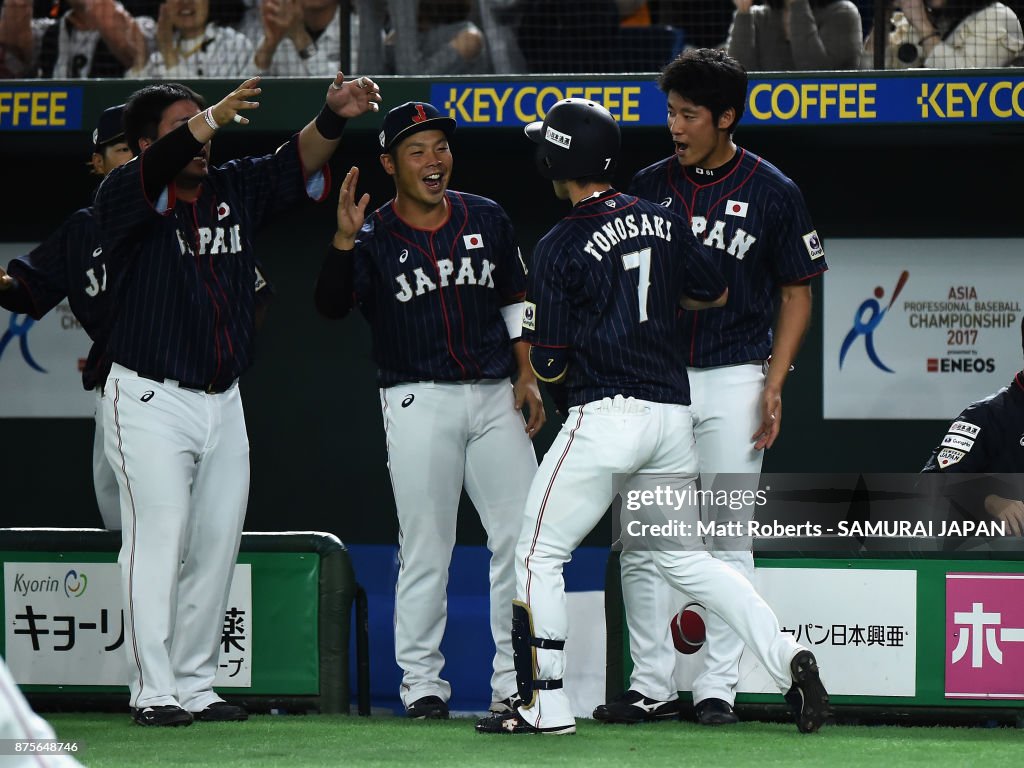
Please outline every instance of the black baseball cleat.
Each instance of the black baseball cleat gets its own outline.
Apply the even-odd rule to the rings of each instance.
[[[539,728],[530,724],[516,712],[512,711],[508,713],[490,715],[477,721],[475,729],[478,733],[519,735],[523,734],[540,735],[569,735],[577,733],[575,723],[567,725],[547,728]]]
[[[716,698],[709,698],[703,700],[695,705],[698,724],[711,726],[736,724],[740,721],[732,706],[724,700]]]
[[[233,705],[221,700],[214,702],[201,711],[193,713],[195,721],[212,722],[225,722],[246,721],[248,718],[248,712],[241,706]]]
[[[135,723],[142,726],[170,727],[189,726],[193,723],[193,715],[179,706],[173,705],[163,705],[141,708],[132,709],[132,718]]]
[[[406,708],[406,715],[411,719],[430,719],[445,720],[449,719],[449,709],[447,703],[437,696],[425,696],[415,701]]]
[[[803,733],[812,733],[818,730],[826,721],[830,715],[829,696],[820,679],[819,670],[814,656],[809,650],[802,650],[796,654],[790,662],[790,666],[793,677],[793,685],[784,697],[794,711],[799,731]]]
[[[610,724],[633,724],[663,720],[678,719],[680,714],[679,700],[663,701],[649,698],[631,688],[608,703],[597,706],[593,713],[593,719]]]

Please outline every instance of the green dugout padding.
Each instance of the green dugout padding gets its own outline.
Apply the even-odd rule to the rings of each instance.
[[[359,714],[369,715],[368,647],[365,594],[357,582],[346,547],[332,534],[315,532],[243,533],[237,564],[250,566],[251,615],[238,617],[245,642],[235,643],[248,648],[247,669],[251,677],[247,686],[217,688],[222,695],[255,711],[318,711],[324,713],[348,713],[350,709],[349,651],[354,616]],[[75,589],[88,590],[79,576],[31,581],[13,564],[52,564],[58,577],[62,564],[116,564],[121,542],[120,532],[91,529],[22,529],[0,529],[0,556],[4,565],[3,611],[7,625],[1,639],[6,657],[8,632],[26,633],[25,606],[31,603],[32,589],[63,591],[68,595],[64,616],[39,616],[32,627],[40,629],[38,644],[44,652],[73,643],[76,628],[80,640],[95,632],[96,615],[75,617]],[[118,685],[21,684],[32,704],[42,709],[119,708],[127,706],[127,689]],[[225,650],[230,643],[227,617],[224,638]],[[109,567],[103,571],[108,589],[111,575]],[[117,635],[112,627],[108,638]]]
[[[977,553],[973,559],[911,559],[868,557],[852,559],[757,555],[757,569],[869,569],[877,571],[916,571],[916,630],[915,635],[916,671],[913,695],[885,696],[831,694],[836,718],[894,721],[985,721],[1014,722],[1024,728],[1024,694],[984,694],[952,698],[947,692],[957,690],[956,685],[947,685],[946,657],[950,630],[947,626],[947,584],[955,584],[947,574],[960,574],[1013,584],[1018,595],[1024,586],[1024,560],[985,559],[985,553]],[[612,698],[627,689],[632,668],[619,573],[619,553],[613,552],[609,558],[606,577],[607,665],[607,697]],[[788,710],[778,694],[738,693],[736,701],[738,714],[749,717],[785,717]],[[1004,668],[1000,674],[1014,675],[1019,657],[1013,635],[987,635],[982,632],[971,639],[994,644],[985,646],[986,662],[993,665],[992,647],[1002,648]],[[684,711],[692,707],[690,691],[679,691]],[[866,666],[856,672],[867,680],[880,671]],[[880,605],[887,601],[887,594],[871,594],[869,599]],[[835,594],[835,602],[843,602],[843,594]],[[1014,690],[1024,690],[1024,678]],[[807,639],[797,639],[801,642],[815,648]]]

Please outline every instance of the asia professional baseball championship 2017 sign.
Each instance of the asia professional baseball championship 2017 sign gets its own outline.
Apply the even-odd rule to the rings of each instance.
[[[1021,332],[1022,302],[1020,287],[1024,282],[1024,261],[1020,257],[1023,241],[1009,239],[833,239],[826,244],[830,269],[824,276],[823,418],[852,419],[952,419],[969,404],[1007,385],[1022,366]]]

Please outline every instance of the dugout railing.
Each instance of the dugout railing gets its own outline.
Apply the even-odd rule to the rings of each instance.
[[[370,715],[369,646],[366,595],[356,578],[347,549],[335,535],[317,532],[243,533],[223,634],[217,690],[225,698],[254,712],[290,712],[351,713],[353,668],[358,715]],[[118,678],[118,662],[127,660],[118,642],[116,612],[121,603],[117,559],[121,543],[121,532],[91,529],[8,529],[0,529],[0,558],[3,564],[4,657],[29,701],[39,710],[113,710],[127,708],[127,688],[110,683]]]

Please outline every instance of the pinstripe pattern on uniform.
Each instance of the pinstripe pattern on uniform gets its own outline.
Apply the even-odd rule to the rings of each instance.
[[[30,293],[34,308],[31,316],[39,319],[66,298],[73,313],[94,343],[89,353],[83,372],[83,385],[87,390],[104,381],[110,364],[103,359],[102,352],[107,331],[106,322],[109,309],[109,280],[100,243],[100,234],[91,208],[83,208],[74,213],[46,240],[26,255],[13,259],[8,270]]]
[[[582,425],[584,415],[582,407],[578,412],[575,425],[570,429],[566,445],[548,481],[538,515],[528,553],[524,561],[527,576],[525,585],[524,600],[528,605],[531,601],[531,588],[533,573],[530,567],[530,561],[536,549],[536,545],[540,535],[545,510],[560,469],[571,449],[577,432]]]
[[[403,221],[390,201],[370,215],[358,235],[354,255],[354,290],[357,303],[370,324],[380,387],[414,381],[455,381],[509,377],[515,368],[511,343],[500,307],[520,300],[525,293],[526,277],[512,225],[505,211],[493,200],[449,189],[446,193],[449,216],[437,230],[420,230]]]
[[[722,294],[726,283],[693,238],[685,221],[675,213],[645,200],[612,190],[581,202],[538,243],[531,265],[527,301],[535,305],[535,328],[524,327],[524,339],[539,346],[570,347],[567,383],[570,405],[578,405],[616,395],[683,405],[690,404],[679,316],[679,301],[684,294],[700,300],[713,300]],[[645,269],[649,280],[645,291],[642,287]]]
[[[127,589],[128,605],[126,606],[131,629],[130,638],[132,645],[131,655],[139,674],[139,691],[145,690],[145,678],[135,630],[134,582],[135,568],[136,540],[135,534],[137,527],[136,511],[131,479],[127,470],[127,461],[125,457],[118,406],[120,398],[120,385],[115,381],[112,399],[112,408],[116,433],[117,453],[121,460],[114,468],[124,476],[127,501],[122,503],[128,506],[132,522],[128,562]]]
[[[695,236],[726,277],[730,292],[726,306],[683,314],[688,365],[700,367],[724,365],[768,358],[772,345],[772,327],[778,286],[803,281],[828,269],[823,253],[815,253],[804,238],[815,231],[802,194],[793,182],[769,162],[740,147],[734,160],[708,177],[683,169],[674,155],[637,172],[630,185],[629,192],[672,209],[689,220]]]
[[[237,160],[210,169],[195,203],[174,201],[173,208],[161,216],[143,193],[142,176],[145,170],[145,154],[110,173],[99,188],[95,208],[106,258],[113,274],[117,275],[109,348],[112,360],[140,373],[192,383],[225,387],[247,369],[251,362],[254,308],[255,234],[266,219],[309,194],[321,194],[319,175],[304,180],[296,141],[295,137],[271,155]]]

